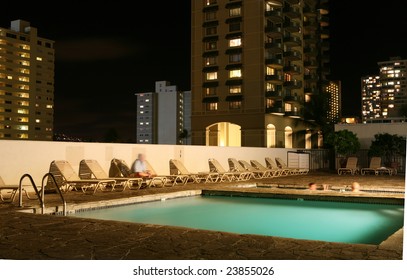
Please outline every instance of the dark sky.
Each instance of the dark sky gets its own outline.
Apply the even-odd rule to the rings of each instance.
[[[56,132],[94,140],[102,140],[109,128],[115,128],[122,140],[134,139],[135,101],[134,93],[153,90],[155,80],[167,80],[178,86],[180,90],[190,90],[190,1],[169,1],[163,0],[135,2],[137,7],[130,7],[127,1],[110,1],[106,4],[102,1],[18,1],[4,0],[0,25],[8,28],[10,20],[19,19],[30,21],[31,25],[38,28],[40,36],[56,40],[55,109],[54,127]],[[343,93],[343,114],[348,115],[358,115],[360,110],[360,76],[377,73],[377,61],[386,60],[391,56],[401,56],[407,59],[407,18],[405,14],[407,2],[390,0],[377,6],[375,1],[362,0],[354,1],[335,0],[331,5],[330,15],[331,23],[331,78],[341,80]]]

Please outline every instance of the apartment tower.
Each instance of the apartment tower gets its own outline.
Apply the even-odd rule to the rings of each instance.
[[[157,81],[155,84],[155,92],[136,93],[137,101],[136,137],[137,143],[154,144],[190,144],[189,136],[191,128],[191,123],[190,119],[191,113],[191,91],[179,91],[176,85],[172,85],[167,81]]]
[[[0,139],[53,140],[54,77],[54,41],[47,39],[38,37],[36,28],[30,26],[30,23],[22,20],[13,20],[9,29],[4,28],[0,28]]]
[[[362,77],[361,81],[362,101],[362,118],[363,122],[380,122],[403,121],[407,116],[407,60],[399,57],[392,57],[387,61],[378,62],[379,70],[379,75]]]
[[[313,119],[312,111],[313,98],[325,91],[329,69],[329,39],[328,0],[192,0],[192,143],[200,145],[303,148],[317,145],[318,133],[309,122]],[[313,144],[304,142],[312,140]]]

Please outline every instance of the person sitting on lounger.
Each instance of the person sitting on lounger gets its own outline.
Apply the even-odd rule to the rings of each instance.
[[[151,178],[157,176],[152,171],[148,170],[147,165],[145,161],[146,158],[144,154],[139,154],[137,159],[133,167],[134,176],[136,177],[145,178]]]

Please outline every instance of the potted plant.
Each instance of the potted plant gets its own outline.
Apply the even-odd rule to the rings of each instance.
[[[348,130],[341,130],[330,133],[327,137],[326,142],[330,147],[334,149],[336,156],[336,168],[343,167],[346,163],[347,157],[356,153],[360,148],[360,143],[358,138],[356,134]]]
[[[392,168],[397,171],[399,168],[399,159],[405,156],[406,150],[406,141],[405,137],[400,136],[396,134],[380,133],[375,135],[373,140],[369,149],[369,154],[368,152],[369,157],[378,156],[382,157],[385,166]]]

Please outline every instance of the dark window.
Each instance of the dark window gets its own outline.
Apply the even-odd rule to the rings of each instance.
[[[206,28],[205,34],[208,35],[213,35],[217,34],[217,27],[213,26],[215,27],[210,27]]]
[[[229,26],[229,31],[231,32],[240,31],[240,25],[241,27],[240,22],[232,22],[234,23],[230,23]]]

